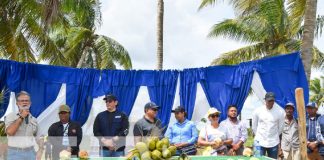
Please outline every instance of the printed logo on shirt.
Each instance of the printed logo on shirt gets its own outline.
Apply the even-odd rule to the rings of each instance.
[[[115,118],[121,118],[120,114],[119,116],[115,116]]]
[[[76,133],[76,130],[74,129],[72,129],[72,133]]]

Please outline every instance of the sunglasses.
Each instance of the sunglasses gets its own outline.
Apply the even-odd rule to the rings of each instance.
[[[221,115],[217,114],[214,114],[210,115],[210,117],[215,118],[215,117],[219,117]]]

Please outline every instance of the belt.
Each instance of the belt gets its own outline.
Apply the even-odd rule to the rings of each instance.
[[[18,147],[12,147],[8,146],[8,149],[19,151],[29,151],[34,150],[34,147],[33,146],[29,147],[22,148]]]

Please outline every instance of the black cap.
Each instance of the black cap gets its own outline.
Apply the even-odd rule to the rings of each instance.
[[[272,92],[267,92],[265,96],[265,99],[266,101],[275,100],[275,94]]]
[[[174,113],[181,112],[185,112],[185,108],[181,106],[176,107],[174,110],[171,111]]]
[[[158,107],[154,102],[147,102],[149,103],[145,104],[145,111],[147,109],[151,109],[156,108],[154,109],[159,109],[159,105]]]
[[[112,94],[107,94],[109,95],[104,95],[106,96],[102,99],[106,101],[112,100],[115,101],[117,100],[117,97]]]

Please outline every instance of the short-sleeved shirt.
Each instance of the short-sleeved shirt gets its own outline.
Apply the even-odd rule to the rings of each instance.
[[[25,148],[34,146],[36,144],[35,139],[35,138],[37,135],[38,128],[38,124],[36,118],[31,115],[29,115],[28,119],[28,123],[24,120],[19,127],[14,136],[11,136],[7,135],[8,141],[8,146],[12,147]],[[4,117],[5,121],[5,123],[6,129],[19,118],[19,117],[18,113],[11,113]]]
[[[218,138],[219,138],[224,141],[225,140],[228,138],[225,136],[229,134],[226,133],[226,129],[221,128],[221,127],[216,128],[212,127],[214,126],[208,125],[207,126],[201,129],[199,135],[199,137],[201,137],[205,139],[205,140],[211,142],[209,141],[213,141]]]
[[[221,122],[220,124],[220,128],[223,128],[227,130],[226,132],[227,134],[226,136],[233,139],[233,144],[237,144],[240,140],[243,142],[245,142],[248,136],[246,124],[244,122],[237,120],[236,123],[233,123],[228,117],[227,119]]]
[[[154,122],[149,121],[149,120],[144,117],[143,118],[139,120],[135,123],[133,132],[134,136],[157,136],[161,137],[162,131],[162,125],[160,120],[159,119],[155,119]]]

